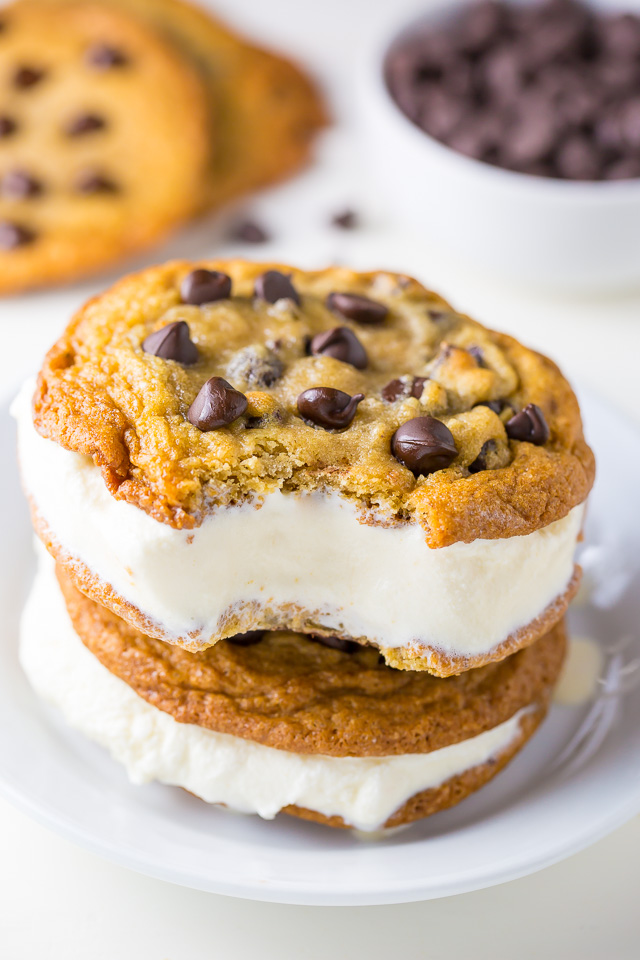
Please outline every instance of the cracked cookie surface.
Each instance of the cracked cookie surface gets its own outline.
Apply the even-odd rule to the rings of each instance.
[[[332,489],[357,502],[367,523],[418,522],[430,547],[527,534],[561,518],[586,498],[593,481],[594,459],[584,440],[577,400],[552,361],[456,312],[447,303],[410,278],[386,272],[358,273],[339,267],[317,272],[239,261],[166,264],[128,277],[81,309],[44,361],[34,400],[34,422],[40,434],[94,459],[111,493],[138,506],[159,521],[177,528],[195,527],[217,507],[259,498],[274,490],[297,491]],[[449,465],[421,475],[419,467],[410,469],[394,453],[394,436],[400,426],[430,418],[446,426],[455,450]],[[300,414],[299,395],[320,386],[349,397],[364,395],[346,428],[330,429]],[[187,417],[195,399],[213,378],[217,394],[231,389],[246,397],[245,410],[221,427],[200,429]],[[198,355],[193,363],[144,351],[145,338],[176,322],[184,324]],[[273,271],[293,286],[295,297],[270,276]],[[220,273],[230,280],[230,295],[220,285]],[[206,302],[212,283],[221,298]]]

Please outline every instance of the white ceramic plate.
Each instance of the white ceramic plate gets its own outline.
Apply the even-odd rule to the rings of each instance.
[[[3,494],[0,504],[2,539],[0,586],[4,633],[0,654],[0,787],[6,796],[43,823],[102,856],[146,874],[207,891],[260,900],[323,905],[384,904],[440,897],[481,888],[531,873],[587,846],[640,811],[640,694],[634,691],[634,658],[640,649],[636,634],[640,611],[640,518],[637,512],[637,485],[640,474],[640,436],[628,422],[593,398],[585,397],[583,405],[589,436],[599,460],[599,474],[589,513],[585,559],[594,588],[589,602],[572,613],[574,629],[598,638],[606,650],[604,673],[607,679],[596,702],[576,707],[554,706],[546,724],[518,758],[486,788],[458,806],[378,842],[364,842],[345,831],[334,831],[282,815],[271,823],[213,808],[173,787],[129,785],[123,770],[101,749],[72,732],[33,696],[17,662],[17,624],[33,571],[30,525],[11,452],[15,439],[6,404],[0,411],[0,449],[4,451]]]

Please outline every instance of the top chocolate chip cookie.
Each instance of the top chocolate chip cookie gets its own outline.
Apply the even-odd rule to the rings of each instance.
[[[585,499],[593,481],[594,459],[584,440],[577,400],[552,361],[454,311],[446,302],[409,277],[385,272],[359,274],[339,267],[310,273],[288,267],[230,261],[167,264],[128,277],[81,309],[45,359],[33,404],[37,431],[65,447],[94,458],[111,493],[175,528],[193,528],[219,506],[255,499],[277,489],[292,491],[332,489],[357,502],[372,522],[418,522],[430,547],[530,533],[564,516]]]

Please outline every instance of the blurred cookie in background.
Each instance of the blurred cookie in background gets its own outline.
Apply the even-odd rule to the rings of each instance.
[[[314,134],[327,123],[327,114],[321,98],[312,81],[292,62],[256,46],[235,33],[203,9],[180,0],[107,0],[112,4],[135,13],[146,20],[174,42],[183,54],[190,58],[200,72],[216,122],[212,157],[199,205],[207,209],[279,180],[294,172],[309,159]]]
[[[93,273],[164,239],[176,225],[292,173],[309,159],[314,135],[327,119],[323,104],[311,81],[293,64],[244,41],[202,10],[177,0],[19,0],[0,14],[0,295],[65,281]]]
[[[157,242],[194,212],[210,151],[211,121],[200,79],[190,62],[145,23],[113,5],[58,3],[23,0],[1,11],[0,54],[0,294],[70,280],[101,268]]]

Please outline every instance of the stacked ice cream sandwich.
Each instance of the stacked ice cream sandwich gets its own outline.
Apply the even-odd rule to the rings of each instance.
[[[37,533],[47,549],[22,623],[22,662],[35,691],[60,709],[70,724],[109,750],[137,783],[153,779],[185,788],[208,802],[271,818],[281,810],[319,822],[369,831],[405,824],[450,806],[485,784],[522,748],[544,717],[565,655],[564,613],[580,579],[573,559],[595,470],[574,394],[552,361],[461,315],[409,277],[383,272],[361,274],[338,268],[312,273],[286,267],[235,261],[167,264],[127,278],[79,311],[16,403],[22,473]]]

